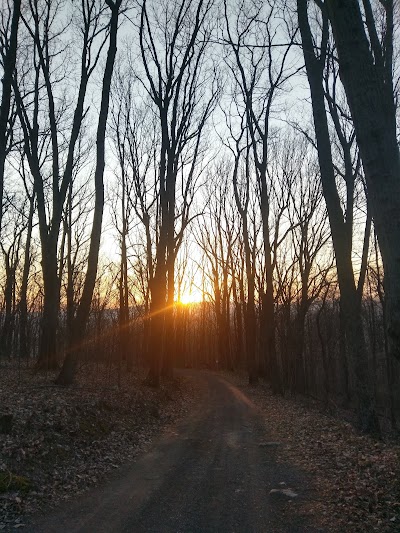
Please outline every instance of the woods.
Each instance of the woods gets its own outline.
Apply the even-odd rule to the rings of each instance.
[[[0,35],[2,86],[0,118],[0,228],[1,234],[0,365],[32,368],[36,372],[57,371],[57,385],[72,385],[77,373],[94,366],[117,369],[118,380],[142,367],[147,371],[146,383],[154,388],[172,377],[176,366],[242,371],[246,368],[251,385],[266,379],[275,395],[311,396],[330,409],[352,411],[361,430],[371,433],[398,429],[400,414],[400,258],[400,162],[397,135],[398,67],[398,8],[393,1],[347,1],[176,0],[169,2],[114,0],[55,1],[50,0],[6,1],[1,8]]]

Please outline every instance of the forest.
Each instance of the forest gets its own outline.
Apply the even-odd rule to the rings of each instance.
[[[85,523],[82,508],[93,509],[89,499],[28,531],[288,531],[396,531],[400,520],[399,488],[400,366],[400,155],[399,151],[400,43],[400,3],[389,0],[1,0],[0,15],[0,531],[24,527],[23,513],[32,513],[93,487],[109,472],[138,456],[136,466],[123,471],[122,485],[107,486]],[[164,431],[168,432],[149,455],[144,452]],[[310,520],[321,529],[307,529]]]
[[[400,417],[400,164],[397,131],[399,84],[398,39],[399,13],[394,1],[220,0],[129,1],[125,0],[4,0],[1,10],[0,39],[2,78],[0,125],[0,210],[1,246],[0,363],[44,372],[57,370],[56,384],[69,386],[86,364],[117,368],[119,375],[147,367],[146,383],[155,387],[172,375],[174,366],[247,371],[250,384],[265,378],[275,394],[304,395],[355,411],[360,428],[368,432],[398,428]]]

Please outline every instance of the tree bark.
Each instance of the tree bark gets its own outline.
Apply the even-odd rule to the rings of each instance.
[[[94,179],[95,185],[95,204],[88,259],[88,263],[82,295],[72,327],[71,336],[68,340],[67,354],[56,383],[63,385],[68,385],[72,383],[75,376],[79,353],[81,351],[87,323],[89,317],[94,288],[96,282],[99,250],[100,246],[104,201],[104,182],[103,178],[105,165],[105,138],[110,97],[111,82],[117,49],[117,38],[119,11],[122,0],[106,0],[107,5],[111,11],[109,45],[103,78],[101,103],[97,130],[96,145],[96,166]]]
[[[392,70],[393,30],[393,1],[385,2],[387,11],[385,43],[382,47],[374,37],[376,31],[373,20],[367,21],[370,42],[367,37],[358,0],[327,0],[328,10],[339,58],[340,76],[345,89],[353,120],[365,172],[369,200],[381,251],[385,272],[385,288],[387,315],[387,329],[391,354],[400,360],[400,158],[396,132],[396,111],[393,93]]]
[[[337,271],[341,297],[341,308],[344,320],[347,340],[352,366],[357,404],[358,421],[360,426],[364,431],[371,432],[377,431],[379,426],[377,421],[371,376],[369,371],[367,352],[361,315],[361,308],[357,294],[351,258],[351,250],[336,185],[329,132],[324,98],[323,81],[323,71],[325,64],[328,33],[327,20],[324,16],[321,50],[319,59],[315,55],[313,41],[307,13],[307,0],[297,0],[298,19],[307,74],[310,87],[314,124],[323,192],[327,208],[336,260]]]
[[[21,0],[13,0],[13,11],[8,49],[6,50],[4,60],[4,71],[2,81],[2,94],[0,112],[0,232],[2,225],[3,203],[4,176],[5,164],[7,153],[8,123],[11,100],[13,73],[15,69],[18,35],[18,27],[20,18]]]

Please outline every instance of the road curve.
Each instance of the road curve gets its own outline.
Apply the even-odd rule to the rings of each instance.
[[[31,524],[28,528],[30,532],[85,533],[111,532],[168,533],[209,533],[313,532],[320,531],[306,524],[295,512],[300,501],[308,496],[307,479],[296,469],[278,464],[274,458],[276,447],[268,444],[269,439],[261,416],[250,400],[238,389],[218,375],[205,372],[192,373],[192,378],[199,380],[203,393],[198,407],[176,426],[169,428],[149,452],[140,457],[113,480],[67,504],[54,514]],[[280,488],[282,481],[300,495],[294,501],[269,495],[271,489]]]

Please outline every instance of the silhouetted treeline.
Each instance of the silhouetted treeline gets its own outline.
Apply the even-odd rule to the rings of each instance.
[[[137,364],[148,368],[147,384],[154,386],[172,375],[174,365],[247,370],[251,384],[265,377],[275,394],[309,394],[332,406],[354,408],[361,429],[377,432],[382,422],[395,427],[399,416],[400,302],[400,159],[397,138],[398,63],[398,8],[393,1],[278,1],[176,0],[169,2],[115,0],[49,1],[6,0],[0,10],[0,56],[2,75],[0,122],[0,169],[1,293],[0,348],[3,358],[34,365],[37,370],[58,370],[57,384],[70,385],[84,361],[113,365],[130,373]]]

